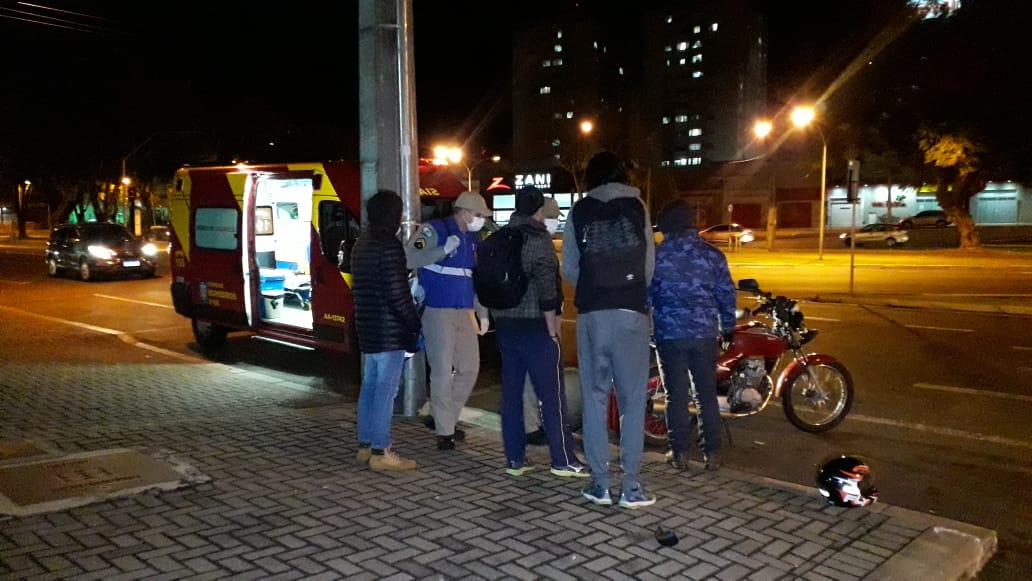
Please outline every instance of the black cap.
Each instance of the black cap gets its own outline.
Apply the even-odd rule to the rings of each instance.
[[[677,200],[664,207],[657,219],[657,225],[660,231],[666,234],[687,230],[693,227],[693,217],[691,209],[688,204],[681,200]]]
[[[531,216],[537,212],[544,204],[544,194],[537,188],[533,186],[526,186],[517,191],[515,204],[516,212],[525,216]]]

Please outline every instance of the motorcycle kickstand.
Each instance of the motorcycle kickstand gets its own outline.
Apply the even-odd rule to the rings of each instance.
[[[722,425],[724,429],[724,433],[726,436],[726,440],[729,447],[733,446],[733,442],[727,417],[721,417]]]

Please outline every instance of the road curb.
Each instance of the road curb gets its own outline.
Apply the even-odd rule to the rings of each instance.
[[[867,305],[928,310],[939,310],[1027,316],[1032,316],[1032,304],[1027,306],[1010,303],[1006,304],[994,304],[990,302],[937,301],[933,299],[890,297],[879,297],[867,295],[832,294],[815,295],[810,301],[814,302]],[[1023,300],[1032,300],[1024,297],[1017,297]]]

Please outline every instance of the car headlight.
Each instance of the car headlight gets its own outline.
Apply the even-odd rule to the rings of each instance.
[[[88,248],[88,252],[93,256],[97,258],[104,259],[111,259],[115,257],[115,252],[108,248],[100,245],[89,245]]]
[[[152,243],[147,243],[142,246],[141,251],[144,255],[152,257],[157,255],[158,250],[156,246]]]
[[[846,233],[841,233],[839,237],[841,239],[846,239],[848,236],[848,234]]]
[[[741,235],[741,242],[744,243],[750,243],[750,242],[754,241],[754,236],[752,232],[746,232]]]

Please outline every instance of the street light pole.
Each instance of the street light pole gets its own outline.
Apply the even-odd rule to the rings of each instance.
[[[818,127],[819,132],[822,140],[822,163],[821,178],[820,201],[819,240],[819,260],[823,260],[823,255],[825,231],[825,225],[827,210],[826,198],[827,164],[827,142],[822,130]]]

